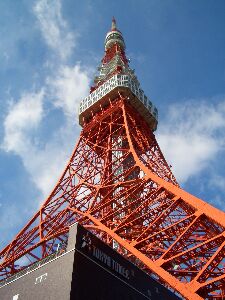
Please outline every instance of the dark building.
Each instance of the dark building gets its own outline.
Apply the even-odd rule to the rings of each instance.
[[[37,300],[44,299],[53,300],[59,299],[65,300],[69,299],[78,300],[139,300],[149,299],[160,300],[172,300],[181,299],[123,257],[110,247],[97,238],[88,231],[79,225],[75,224],[70,228],[67,248],[65,252],[47,258],[43,261],[20,272],[16,277],[10,278],[6,281],[1,283],[0,290],[0,300]]]

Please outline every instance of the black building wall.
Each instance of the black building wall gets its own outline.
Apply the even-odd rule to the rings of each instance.
[[[70,228],[68,244],[66,253],[47,263],[27,274],[0,288],[0,300],[57,300],[119,300],[144,300],[148,299],[155,300],[177,300],[179,298],[124,258],[111,248],[105,244],[79,225],[76,224]]]

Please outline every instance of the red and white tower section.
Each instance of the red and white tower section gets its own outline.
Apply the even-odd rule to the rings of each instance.
[[[225,299],[225,213],[217,209],[180,188],[157,143],[154,132],[157,128],[158,118],[157,109],[143,91],[134,72],[130,67],[125,52],[125,43],[121,32],[117,28],[113,18],[111,30],[107,33],[105,41],[105,53],[99,68],[99,74],[94,80],[94,84],[90,91],[90,95],[81,101],[79,111],[79,123],[83,128],[73,153],[61,177],[50,195],[39,210],[13,240],[0,253],[0,285],[39,263],[52,258],[66,247],[68,231],[71,225],[78,222],[92,233],[164,285],[181,295],[185,299],[193,300],[212,299]]]

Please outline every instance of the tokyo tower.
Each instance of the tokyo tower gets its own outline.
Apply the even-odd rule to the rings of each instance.
[[[225,213],[217,209],[183,190],[177,182],[159,147],[154,134],[158,121],[158,113],[156,108],[144,93],[134,72],[130,67],[125,52],[125,44],[122,34],[117,28],[114,17],[111,29],[107,34],[105,40],[105,52],[89,95],[81,101],[79,111],[79,122],[83,129],[68,164],[53,191],[37,212],[11,242],[0,253],[0,284],[36,263],[55,255],[67,242],[69,227],[75,223],[79,223],[151,276],[186,299],[192,300],[213,299],[225,299]]]

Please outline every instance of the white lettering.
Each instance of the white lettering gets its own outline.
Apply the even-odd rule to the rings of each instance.
[[[114,260],[109,256],[98,248],[93,245],[92,248],[92,252],[93,256],[103,263],[116,272],[127,279],[129,279],[130,272],[124,267]]]
[[[35,283],[36,284],[38,284],[47,279],[47,273],[46,273],[44,274],[43,274],[40,276],[36,278]]]
[[[19,298],[19,294],[13,296],[13,300],[18,300]]]

